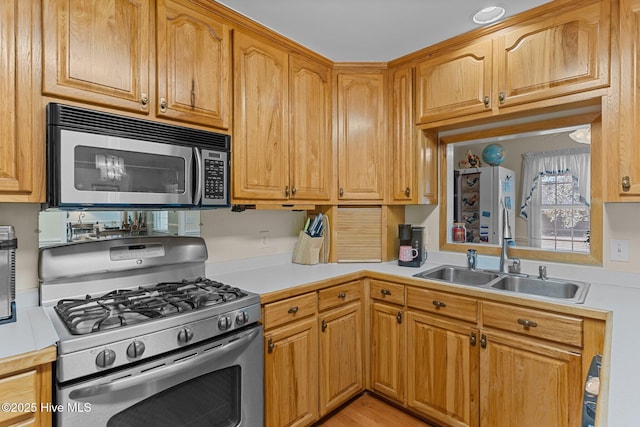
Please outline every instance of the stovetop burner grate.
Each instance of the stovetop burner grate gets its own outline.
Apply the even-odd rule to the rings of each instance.
[[[88,295],[83,299],[61,299],[54,308],[72,334],[79,335],[116,328],[174,315],[239,299],[248,295],[244,292],[237,288],[205,278],[200,277],[194,280],[184,280],[177,282],[163,282],[148,286],[141,286],[135,289],[118,289],[97,297]]]

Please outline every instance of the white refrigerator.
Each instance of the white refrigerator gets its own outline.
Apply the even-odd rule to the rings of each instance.
[[[515,215],[516,205],[515,190],[516,186],[514,171],[500,166],[489,166],[476,168],[456,169],[455,222],[464,223],[466,227],[467,242],[501,244],[502,240],[503,206],[507,209],[507,213],[512,230],[512,234],[515,234]]]

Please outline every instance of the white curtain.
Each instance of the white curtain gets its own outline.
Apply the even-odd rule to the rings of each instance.
[[[540,246],[540,241],[537,237],[541,234],[540,196],[539,183],[540,178],[546,175],[571,174],[577,184],[580,198],[588,208],[590,204],[590,147],[581,147],[552,151],[523,153],[522,187],[522,197],[520,207],[520,216],[528,221],[529,245],[535,247]]]

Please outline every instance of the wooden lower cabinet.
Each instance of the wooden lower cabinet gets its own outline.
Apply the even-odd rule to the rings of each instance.
[[[481,416],[480,423],[482,427],[496,427],[511,426],[526,427],[551,426],[558,427],[581,426],[582,375],[581,370],[582,359],[580,354],[549,345],[499,334],[483,333],[481,338],[480,365],[481,391],[480,410]]]
[[[362,312],[360,300],[320,314],[319,322],[320,326],[319,340],[320,360],[320,416],[325,415],[364,389],[362,341]]]
[[[408,374],[407,401],[408,407],[432,419],[449,426],[478,426],[479,369],[478,342],[478,330],[467,323],[415,311],[407,311],[407,370]]]
[[[52,363],[56,357],[56,347],[52,346],[43,349],[6,358],[0,360],[0,402],[8,404],[15,404],[15,410],[0,410],[0,426],[51,426],[52,422],[51,412],[41,411],[41,404],[50,404],[52,400]]]
[[[399,403],[404,403],[404,395],[406,367],[406,323],[404,319],[404,307],[381,303],[372,303],[371,308],[371,386],[374,391]]]
[[[265,427],[293,426],[305,426],[310,424],[318,418],[318,392],[317,321],[316,317],[312,316],[269,331],[265,333],[265,372],[264,376],[265,398]]]

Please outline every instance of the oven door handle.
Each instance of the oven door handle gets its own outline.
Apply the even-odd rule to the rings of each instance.
[[[173,376],[180,370],[189,373],[189,368],[203,364],[209,364],[213,361],[229,354],[241,348],[254,339],[260,332],[262,328],[256,328],[242,337],[229,343],[219,346],[200,354],[195,355],[191,357],[187,355],[184,361],[179,360],[166,367],[154,369],[148,371],[140,374],[115,380],[108,383],[79,388],[74,390],[68,395],[70,399],[82,401],[90,401],[90,398],[118,392],[138,386],[147,386],[154,381],[162,379],[178,380],[176,384],[182,383],[185,379],[178,375]]]

